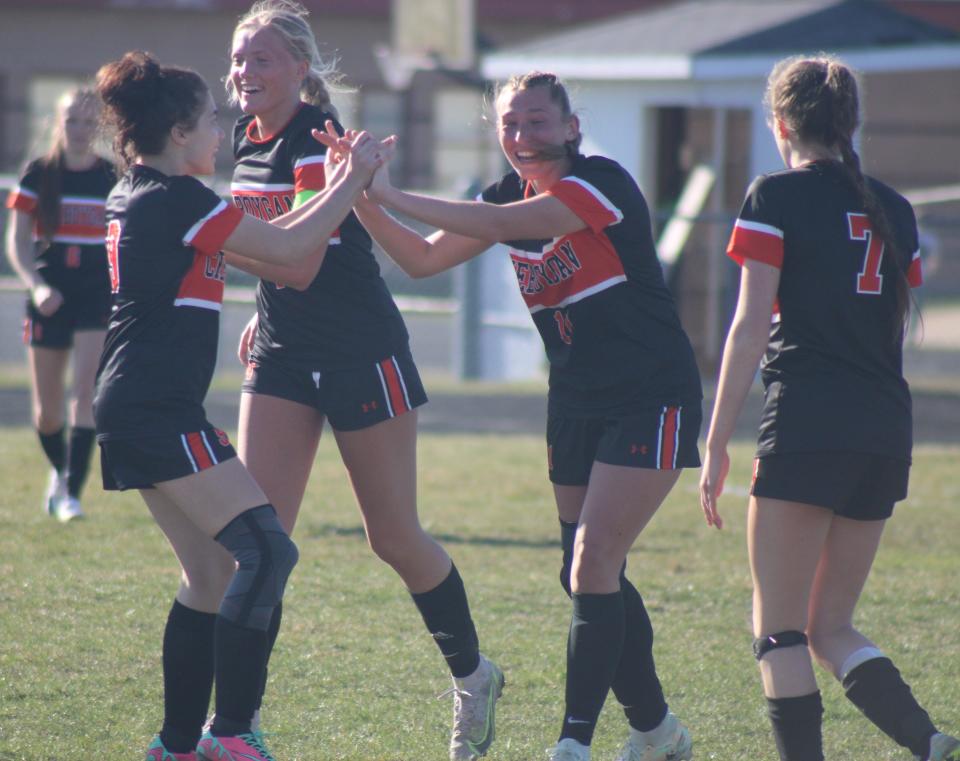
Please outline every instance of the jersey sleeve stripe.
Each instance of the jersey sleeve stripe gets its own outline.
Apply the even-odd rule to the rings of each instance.
[[[27,189],[22,186],[18,186],[9,194],[5,202],[6,208],[23,212],[29,214],[33,213],[37,207],[37,194]]]
[[[738,219],[733,230],[727,249],[727,254],[741,266],[746,259],[752,259],[782,269],[784,248],[782,231],[772,226],[740,219]]]
[[[220,302],[192,297],[182,297],[174,300],[174,306],[186,306],[206,309],[219,312],[222,311],[222,305]]]
[[[923,283],[923,277],[921,260],[919,249],[913,253],[910,264],[907,271],[907,278],[909,285],[913,288],[920,287]]]
[[[294,193],[296,194],[306,190],[311,190],[315,191],[323,189],[326,185],[325,170],[325,165],[323,161],[315,162],[309,162],[304,159],[300,159],[294,166],[293,172],[294,176]],[[312,158],[323,158],[321,157],[309,157]]]
[[[578,177],[565,177],[547,191],[563,203],[582,220],[589,227],[596,232],[602,231],[605,227],[619,223],[623,218],[622,212],[600,191],[593,185]]]
[[[239,208],[220,201],[214,209],[194,224],[183,237],[183,243],[190,246],[204,254],[213,254],[220,250],[227,239],[244,217],[244,212]]]

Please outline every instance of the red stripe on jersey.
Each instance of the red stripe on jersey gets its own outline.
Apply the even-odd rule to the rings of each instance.
[[[392,358],[380,362],[380,366],[388,390],[390,403],[396,416],[409,410],[403,391],[398,373]]]
[[[210,255],[195,253],[192,265],[182,279],[174,304],[178,306],[192,306],[219,311],[222,305],[225,282],[225,267],[223,254],[218,251]]]
[[[202,222],[199,229],[188,231],[189,239],[185,237],[184,242],[203,254],[211,255],[218,252],[243,218],[244,214],[241,209],[224,203],[220,209]]]
[[[29,345],[32,332],[32,326],[30,318],[25,318],[23,323],[23,327],[22,340],[24,345]]]
[[[921,286],[923,283],[923,277],[921,259],[918,251],[914,253],[910,264],[907,271],[907,279],[911,287],[915,288]]]
[[[603,233],[596,233],[586,228],[558,240],[540,255],[512,248],[510,254],[523,298],[531,311],[567,305],[624,281],[626,277],[622,262],[609,238]]]
[[[302,191],[317,191],[326,187],[324,156],[311,156],[298,160],[294,167],[294,195]]]
[[[567,177],[551,187],[546,193],[557,198],[584,222],[593,232],[599,232],[609,225],[615,224],[622,219],[622,214],[601,192],[591,185],[577,178]]]
[[[5,203],[7,209],[14,209],[31,215],[37,209],[37,200],[36,196],[28,195],[19,188],[10,192]]]
[[[198,470],[204,470],[213,466],[214,464],[209,455],[204,444],[200,433],[196,432],[186,434],[187,441],[190,451],[196,463]]]
[[[783,264],[784,247],[782,233],[772,226],[764,225],[738,219],[732,233],[726,252],[733,260],[742,265],[746,259],[758,261],[781,269]]]
[[[675,439],[677,431],[677,424],[678,408],[674,407],[669,407],[665,409],[663,421],[661,429],[661,443],[660,460],[658,464],[658,469],[673,469],[674,465],[675,449]]]

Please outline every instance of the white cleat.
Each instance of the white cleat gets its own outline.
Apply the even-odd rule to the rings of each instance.
[[[647,739],[651,733],[643,733],[631,728],[628,738],[615,761],[688,761],[693,758],[691,735],[687,728],[683,726],[672,712],[669,712],[661,725],[669,734],[666,742],[654,744],[649,743]]]
[[[76,497],[65,496],[55,503],[54,514],[58,521],[62,523],[67,523],[73,520],[85,518],[80,502]]]
[[[66,476],[59,473],[55,468],[51,468],[43,504],[43,508],[47,515],[54,517],[57,503],[67,496],[67,485]]]
[[[572,738],[564,738],[552,749],[548,750],[548,761],[590,761],[590,747],[582,744]]]
[[[929,761],[960,761],[960,740],[945,734],[939,732],[930,739],[930,751],[928,757]],[[914,758],[921,759],[918,756]]]
[[[473,761],[485,755],[495,737],[495,705],[501,694],[505,682],[502,670],[481,654],[480,664],[475,674],[463,679],[453,679],[453,686],[438,697],[454,694],[454,719],[450,747],[450,761]]]

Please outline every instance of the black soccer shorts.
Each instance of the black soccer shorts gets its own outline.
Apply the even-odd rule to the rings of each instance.
[[[755,496],[814,505],[830,509],[837,515],[855,520],[884,520],[892,514],[895,503],[906,498],[909,478],[910,462],[878,455],[856,452],[809,452],[798,453],[766,454],[756,459],[751,494]]]
[[[700,466],[697,442],[702,420],[701,410],[698,406],[666,406],[626,415],[608,415],[583,418],[549,415],[547,423],[548,468],[551,482],[560,485],[587,485],[594,461],[636,468],[672,470]]]
[[[405,413],[426,403],[427,397],[413,358],[407,351],[363,366],[322,372],[306,367],[266,360],[251,363],[248,367],[242,390],[246,393],[274,396],[315,408],[327,417],[332,428],[339,431],[361,430]]]

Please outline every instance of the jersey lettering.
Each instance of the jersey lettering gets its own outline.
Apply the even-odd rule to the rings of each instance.
[[[856,292],[860,294],[877,295],[882,292],[883,276],[880,272],[884,250],[884,243],[874,235],[869,217],[864,213],[847,213],[850,236],[852,240],[867,242],[867,248],[862,268],[858,274]]]
[[[118,293],[120,284],[119,269],[118,248],[121,230],[120,224],[118,220],[111,220],[108,225],[105,239],[111,290],[112,293]]]

